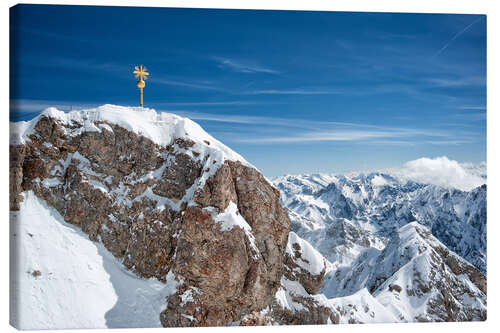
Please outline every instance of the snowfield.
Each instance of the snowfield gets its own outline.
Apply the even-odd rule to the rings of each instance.
[[[11,252],[18,254],[11,261],[12,282],[11,287],[11,323],[19,329],[55,329],[134,327],[161,327],[159,314],[166,305],[165,298],[176,290],[177,282],[171,276],[166,285],[154,279],[142,279],[129,272],[99,243],[92,242],[80,229],[65,222],[60,214],[54,209],[48,206],[31,192],[25,192],[20,211],[10,212]]]

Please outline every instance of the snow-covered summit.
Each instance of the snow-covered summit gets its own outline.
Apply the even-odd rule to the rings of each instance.
[[[127,299],[126,314],[137,319],[136,313],[144,308],[138,298],[152,304],[159,299],[162,306],[147,309],[147,323],[141,320],[141,326],[224,326],[241,320],[245,315],[264,309],[272,303],[279,285],[290,222],[285,210],[279,203],[279,193],[262,174],[236,153],[208,134],[197,124],[189,119],[148,109],[104,105],[98,108],[68,112],[50,108],[31,121],[11,124],[10,166],[10,208],[23,214],[26,210],[24,193],[30,193],[58,212],[66,223],[76,226],[92,241],[103,246],[123,267],[126,272],[141,279],[155,279],[168,285],[173,279],[179,283],[175,293],[166,298],[159,292],[143,296],[142,292]],[[112,317],[124,312],[112,309],[108,313],[99,312],[97,326],[119,327],[123,321],[118,323]],[[38,319],[26,326],[36,328],[65,328],[58,322],[45,325]],[[46,298],[38,303],[30,295],[27,302],[52,310]],[[63,297],[58,299],[65,309],[73,308]],[[86,321],[77,325],[81,328],[93,327]],[[111,293],[122,285],[113,286],[104,288]],[[81,282],[76,288],[87,288]],[[40,214],[38,221],[43,220],[45,215]]]
[[[14,122],[10,124],[11,133],[10,138],[10,144],[21,144],[30,140],[29,136],[35,133],[34,129],[38,121],[44,117],[49,117],[73,128],[65,133],[70,136],[78,135],[84,132],[100,132],[104,130],[112,130],[105,123],[117,125],[138,135],[144,136],[159,145],[164,147],[173,143],[174,139],[187,139],[193,141],[199,150],[207,150],[218,155],[220,163],[226,160],[238,161],[252,167],[243,157],[210,135],[198,124],[188,118],[165,112],[157,112],[151,108],[129,107],[107,104],[94,108],[65,112],[53,107],[45,109],[41,114],[29,121]]]

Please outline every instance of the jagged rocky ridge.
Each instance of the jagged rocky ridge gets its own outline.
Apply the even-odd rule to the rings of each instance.
[[[332,246],[339,250],[338,246],[344,243],[349,247],[355,247],[356,242],[366,247],[381,248],[385,239],[396,229],[408,223],[415,221],[429,228],[433,235],[449,248],[486,274],[486,184],[469,191],[418,183],[378,172],[369,174],[358,174],[351,177],[343,175],[318,175],[284,176],[273,181],[282,193],[281,201],[287,209],[292,220],[292,229],[308,240],[316,244],[320,243],[318,249],[332,260],[335,252],[320,248]],[[319,234],[329,232],[328,237]],[[339,227],[349,231],[340,232]],[[324,239],[329,239],[328,244],[324,244]]]
[[[466,321],[486,319],[486,203],[486,184],[470,191],[462,191],[402,180],[386,174],[373,173],[350,176],[338,175],[308,175],[279,177],[273,181],[282,193],[281,201],[288,211],[292,221],[292,229],[305,240],[311,243],[330,262],[318,295],[309,295],[309,299],[318,302],[318,306],[328,304],[337,312],[339,322],[420,321]],[[373,312],[373,316],[367,316],[368,308],[380,310]],[[379,318],[384,314],[389,317]]]
[[[59,212],[65,221],[80,227],[92,241],[100,242],[129,270],[138,276],[166,282],[173,279],[178,284],[176,292],[165,300],[165,310],[159,315],[163,326],[187,326],[228,325],[254,313],[258,313],[271,304],[280,285],[290,222],[279,201],[279,192],[252,166],[241,157],[204,132],[198,125],[187,119],[168,114],[158,114],[152,110],[126,108],[108,105],[95,109],[66,113],[50,108],[30,122],[16,124],[11,128],[10,165],[10,210],[17,210],[25,192],[30,191]]]

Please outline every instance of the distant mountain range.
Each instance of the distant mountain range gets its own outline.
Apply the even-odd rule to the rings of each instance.
[[[426,321],[485,320],[486,313],[486,183],[469,191],[416,182],[405,178],[399,171],[394,174],[375,172],[343,175],[316,174],[312,175],[289,175],[276,178],[272,182],[280,189],[282,205],[287,209],[292,222],[291,230],[314,247],[324,258],[327,267],[324,281],[319,291],[327,299],[329,304],[341,302],[344,322],[377,322],[377,318],[361,316],[359,308],[371,303],[372,309],[381,306],[391,312],[396,321]],[[466,170],[486,180],[486,164],[465,166]],[[344,308],[346,298],[351,307]]]
[[[335,253],[326,249],[343,242],[351,245],[364,243],[370,247],[381,248],[395,230],[414,221],[427,227],[433,235],[450,249],[458,254],[486,274],[486,184],[468,191],[441,187],[434,185],[418,183],[387,174],[376,172],[375,173],[351,175],[311,175],[285,176],[274,179],[274,183],[282,192],[281,201],[288,211],[292,222],[292,229],[302,237],[312,242],[329,259],[336,261]],[[361,237],[361,240],[353,241],[352,237]]]

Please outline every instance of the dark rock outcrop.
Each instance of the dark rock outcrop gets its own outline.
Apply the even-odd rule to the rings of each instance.
[[[92,125],[101,130],[79,131],[83,124],[41,115],[26,143],[10,146],[10,206],[13,211],[20,208],[21,192],[30,190],[60,212],[66,221],[79,227],[94,241],[99,241],[134,274],[144,278],[153,277],[165,282],[168,273],[172,272],[181,283],[176,293],[168,298],[166,309],[159,315],[163,326],[204,326],[227,325],[252,315],[257,318],[260,311],[272,304],[283,272],[283,261],[290,225],[288,216],[280,204],[278,191],[257,170],[242,162],[228,159],[222,162],[210,159],[210,150],[199,145],[210,145],[183,138],[173,138],[170,145],[162,146],[145,137],[110,122],[94,121]],[[222,216],[243,223],[226,226]],[[258,320],[246,320],[247,324],[259,324]]]
[[[309,294],[316,294],[322,286],[325,276],[326,269],[327,267],[325,259],[318,253],[305,241],[299,238],[296,234],[292,233],[292,239],[289,240],[289,245],[292,250],[285,253],[284,264],[285,271],[284,272],[284,277],[291,281],[298,281]],[[317,256],[321,258],[322,263],[315,263],[321,268],[314,271],[308,268],[304,268],[300,263],[301,262],[311,266],[311,260],[316,258],[308,258],[304,252],[303,247],[308,246],[310,252],[314,251]]]

